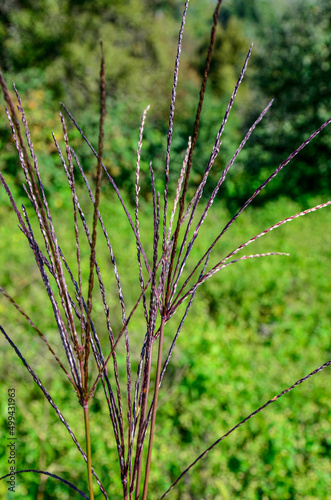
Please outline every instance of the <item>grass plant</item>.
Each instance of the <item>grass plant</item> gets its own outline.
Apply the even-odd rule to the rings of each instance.
[[[278,251],[242,254],[247,247],[279,227],[300,217],[331,205],[330,200],[286,217],[238,245],[220,257],[219,241],[264,188],[292,159],[330,123],[331,119],[322,124],[280,164],[206,246],[205,250],[196,258],[194,252],[202,227],[230,169],[256,127],[271,107],[272,101],[265,107],[247,132],[219,179],[208,199],[203,196],[208,176],[220,151],[223,133],[241,83],[245,74],[252,49],[250,48],[222,121],[201,180],[190,199],[189,188],[195,149],[199,136],[200,116],[204,100],[221,4],[219,0],[214,12],[209,46],[193,130],[183,157],[174,200],[170,204],[169,185],[171,162],[171,150],[182,40],[189,1],[185,5],[179,35],[170,108],[162,197],[157,191],[152,161],[150,171],[152,243],[146,248],[140,225],[140,210],[141,160],[144,129],[148,108],[143,112],[138,141],[133,214],[103,163],[104,126],[106,107],[105,61],[102,53],[100,76],[100,117],[98,146],[96,151],[64,104],[63,109],[95,156],[97,165],[94,191],[69,140],[65,117],[60,113],[64,140],[64,147],[53,137],[71,194],[74,231],[74,244],[69,256],[65,254],[58,239],[51,207],[42,182],[42,172],[35,154],[27,120],[19,93],[14,85],[18,112],[1,73],[0,82],[7,105],[7,115],[26,181],[25,190],[30,206],[19,208],[4,177],[0,173],[0,180],[18,220],[19,229],[25,236],[32,251],[52,308],[63,350],[53,347],[54,340],[42,332],[11,295],[1,288],[2,293],[26,319],[45,344],[58,364],[81,408],[81,421],[85,431],[85,446],[79,442],[66,418],[48,390],[9,334],[0,326],[1,331],[55,411],[86,463],[88,488],[85,492],[53,472],[31,469],[17,470],[17,474],[32,472],[49,475],[55,480],[60,481],[84,498],[93,499],[102,495],[107,499],[115,494],[109,486],[102,483],[98,475],[98,456],[93,456],[91,448],[90,409],[97,391],[103,391],[119,465],[123,499],[148,499],[155,495],[149,488],[159,400],[163,380],[182,329],[199,288],[221,270],[243,261],[289,255]],[[126,216],[128,229],[135,242],[136,251],[127,273],[135,275],[140,288],[134,303],[128,306],[118,265],[122,251],[116,253],[101,211],[101,184],[103,175],[110,183]],[[331,364],[327,361],[268,400],[212,443],[171,483],[159,498],[165,498],[183,477],[210,451],[228,436],[258,413]],[[104,265],[98,258],[98,243],[102,234],[105,239],[113,274],[113,284],[116,288],[117,298],[110,291]],[[85,213],[76,184],[77,175],[82,177],[92,208],[92,221]],[[138,341],[131,329],[137,315],[144,326],[140,329]],[[34,214],[41,233],[37,236],[30,212]],[[101,297],[103,324],[100,319],[100,309],[94,305]],[[89,271],[86,275],[86,265],[82,263],[88,252]],[[140,345],[138,359],[132,347]],[[168,346],[165,342],[165,334],[172,339]],[[116,299],[117,316],[112,315]]]

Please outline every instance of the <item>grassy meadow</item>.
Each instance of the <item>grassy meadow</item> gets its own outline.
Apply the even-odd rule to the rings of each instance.
[[[331,304],[330,300],[331,210],[327,208],[284,225],[252,244],[249,253],[277,251],[288,252],[291,256],[273,256],[239,262],[224,269],[198,289],[192,309],[178,340],[160,391],[149,499],[158,499],[186,466],[215,440],[268,400],[331,358],[330,334]],[[329,368],[315,376],[250,420],[212,450],[169,494],[169,499],[248,499],[327,499],[331,489],[330,378]],[[5,339],[0,337],[2,435],[6,435],[6,405],[8,388],[15,387],[17,410],[17,468],[47,470],[68,480],[87,493],[84,462],[63,425]],[[60,354],[61,344],[51,307],[26,239],[17,226],[17,220],[7,201],[5,191],[0,189],[0,283],[27,313]],[[43,382],[80,441],[84,442],[84,433],[80,422],[81,410],[77,398],[42,341],[8,301],[0,296],[1,323]],[[123,284],[124,301],[132,306],[140,292],[134,236],[114,196],[104,186],[100,210],[110,235]],[[90,408],[93,465],[112,500],[122,499],[120,480],[113,435],[102,392],[98,389]],[[302,210],[302,206],[289,199],[282,198],[257,207],[248,208],[219,242],[215,254],[218,259],[273,223]],[[17,476],[16,494],[8,494],[5,481],[0,481],[0,497],[4,499],[21,498],[36,500],[81,498],[64,485],[46,476],[29,473]],[[75,271],[75,242],[70,196],[60,192],[52,195],[52,212],[59,242],[64,254]],[[207,243],[220,232],[231,216],[222,201],[216,201],[201,230],[201,236],[193,250],[191,262],[196,262],[207,247]],[[109,255],[100,235],[97,244],[97,259],[104,276],[113,326],[121,329],[121,318]],[[145,327],[139,307],[131,325],[131,351],[133,375],[136,371]],[[141,207],[140,232],[148,257],[152,256],[152,208],[146,203]],[[102,302],[94,303],[101,319],[96,324],[100,339],[107,346]],[[118,347],[119,375],[125,379],[125,353],[122,339]],[[165,349],[169,348],[174,333],[170,319],[165,332]],[[83,246],[83,280],[88,278],[88,251]],[[0,471],[7,469],[6,448],[0,447]],[[327,200],[310,199],[305,209]],[[83,207],[87,194],[80,192]]]

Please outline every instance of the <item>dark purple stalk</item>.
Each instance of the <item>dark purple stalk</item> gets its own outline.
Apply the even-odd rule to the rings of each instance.
[[[174,77],[174,81],[172,89],[172,95],[170,107],[169,121],[169,125],[167,137],[167,147],[166,154],[165,175],[164,200],[163,234],[163,252],[167,251],[166,250],[166,245],[167,241],[166,237],[167,219],[168,195],[169,178],[170,160],[170,154],[172,139],[175,108],[177,90],[178,80],[179,67],[182,45],[182,41],[186,18],[189,0],[186,0],[184,10],[182,17],[181,27],[179,33],[176,58],[175,63]]]
[[[173,267],[177,248],[178,238],[185,207],[185,198],[188,186],[188,182],[190,175],[192,165],[193,155],[198,137],[201,113],[205,94],[206,87],[215,40],[216,29],[218,22],[218,17],[222,1],[223,0],[218,0],[217,5],[214,12],[212,30],[211,28],[210,42],[207,55],[204,75],[200,91],[200,95],[193,130],[192,141],[187,164],[184,180],[183,189],[179,204],[179,210],[178,219],[175,231],[169,266],[167,274],[167,279],[165,297],[165,309],[167,309],[170,297],[171,287],[171,282],[173,275]]]
[[[166,359],[163,366],[160,378],[160,385],[161,383],[173,352],[176,342],[181,331],[185,321],[193,302],[195,295],[197,289],[192,293],[187,306],[186,307],[185,312],[183,316],[177,329],[177,331],[174,337],[170,348]],[[208,257],[201,272],[200,277],[202,277],[203,273],[204,273],[209,261],[209,257]]]
[[[131,319],[136,311],[144,294],[149,286],[151,282],[151,277],[146,284],[144,289],[141,293],[131,311],[127,318],[125,325],[121,329],[116,339],[113,344],[113,346],[105,361],[103,365],[99,370],[99,373],[91,388],[89,397],[93,397],[95,391],[98,383],[106,367],[116,348],[118,343],[120,340]]]
[[[245,256],[230,262],[227,262],[229,258],[237,254],[241,250],[253,242],[277,228],[286,223],[296,219],[297,218],[331,205],[331,201],[329,201],[298,213],[282,220],[253,237],[249,240],[241,245],[231,252],[213,267],[212,269],[202,276],[199,279],[190,290],[180,297],[179,301],[174,301],[171,309],[170,316],[174,313],[180,304],[190,295],[203,283],[213,275],[222,269],[233,263],[250,258],[272,255],[289,255],[289,254],[277,252],[273,252],[268,254],[260,254]],[[178,293],[176,300],[180,296]]]
[[[47,200],[40,176],[37,158],[34,151],[29,129],[25,114],[19,94],[14,86],[15,91],[19,105],[18,108],[21,114],[23,124],[26,132],[26,136],[30,152],[34,165],[34,172],[38,182],[38,186],[41,193],[41,200],[39,205],[35,207],[36,212],[44,228],[44,233],[47,237],[45,240],[46,245],[49,244],[50,253],[49,254],[50,259],[54,261],[54,267],[56,270],[56,274],[55,274],[63,308],[65,313],[71,338],[76,352],[79,357],[80,351],[70,300],[61,262],[57,240],[51,215]],[[37,193],[39,193],[37,186],[33,185],[33,192],[38,201]]]
[[[196,208],[196,198],[200,199],[209,174],[219,153],[219,149],[221,145],[221,138],[231,110],[232,108],[238,91],[245,74],[250,57],[252,52],[253,44],[250,47],[238,80],[236,84],[228,105],[220,128],[218,132],[212,152],[204,174],[202,179],[191,202],[188,205],[186,212],[187,213],[189,212],[193,204],[194,204]],[[269,109],[270,105],[266,108]],[[255,125],[258,123],[256,121]]]
[[[291,160],[322,131],[325,127],[331,123],[331,118],[324,123],[305,141],[296,149],[291,153],[287,159],[283,161],[267,179],[257,189],[254,193],[245,203],[235,215],[229,221],[221,232],[216,238],[205,253],[200,259],[190,274],[185,281],[180,290],[177,294],[176,299],[173,300],[173,305],[177,301],[186,287],[189,281],[195,272],[205,259],[206,257],[211,251],[219,240],[228,229],[239,216],[255,198],[260,192]]]
[[[224,170],[221,177],[216,185],[198,224],[195,229],[193,236],[189,244],[181,265],[179,265],[181,256],[188,237],[188,233],[192,223],[195,212],[202,195],[204,186],[207,180],[210,171],[219,152],[220,142],[221,137],[230,111],[239,87],[245,73],[252,48],[252,45],[247,56],[240,76],[233,93],[222,124],[216,139],[204,176],[194,197],[193,207],[191,213],[189,221],[186,228],[185,235],[183,239],[177,262],[176,268],[174,274],[174,278],[172,286],[172,296],[174,295],[177,285],[184,268],[187,259],[193,246],[194,242],[198,235],[199,230],[204,221],[211,206],[220,188],[224,181],[229,170],[235,161],[240,152],[243,148],[250,137],[257,124],[262,120],[272,103],[272,100],[263,111],[259,117],[251,127],[227,166]],[[189,205],[186,213],[188,213],[190,205]],[[176,272],[178,277],[175,278]]]
[[[88,400],[88,378],[89,369],[88,362],[89,358],[90,336],[92,305],[92,295],[94,284],[95,250],[96,246],[97,234],[98,208],[100,200],[101,179],[102,169],[103,142],[104,134],[104,125],[106,110],[105,68],[105,63],[102,43],[101,46],[101,51],[102,53],[100,75],[100,113],[99,136],[98,153],[97,176],[95,194],[95,199],[93,217],[92,236],[90,258],[90,267],[88,293],[87,306],[87,318],[85,330],[85,334],[83,339],[84,345],[84,364],[83,368],[84,378],[84,406]]]
[[[141,154],[143,134],[144,127],[146,115],[150,107],[151,106],[147,106],[143,113],[141,121],[137,153],[136,172],[135,195],[135,227],[138,238],[140,241],[139,224],[139,196],[140,188],[139,184],[140,176],[140,170]],[[140,246],[136,238],[137,255],[139,270],[139,278],[140,284],[142,291],[144,288],[144,281],[142,265],[141,258],[141,253]],[[148,316],[146,298],[145,293],[143,296],[143,305],[146,322],[148,322]]]
[[[35,240],[30,226],[27,228],[12,196],[4,178],[0,172],[0,179],[10,199],[11,203],[21,225],[21,229],[26,236],[29,242],[29,244],[34,254],[37,265],[39,269],[47,292],[53,307],[54,316],[56,320],[63,345],[70,367],[72,375],[78,395],[80,394],[80,383],[79,374],[72,349],[69,340],[68,334],[60,313],[59,308],[50,285],[48,277],[44,269],[44,258]]]
[[[104,164],[102,162],[102,166],[119,199],[124,210],[130,225],[134,233],[136,238],[145,262],[146,268],[150,276],[151,272],[146,255],[143,248],[140,240],[136,232],[131,216],[128,211],[121,195],[117,187],[115,182],[107,170]],[[95,156],[98,158],[98,154],[97,153],[75,120],[69,111],[63,103],[60,104],[63,106],[70,119],[82,136],[85,141],[88,145]]]
[[[294,220],[297,218],[308,214],[331,205],[331,201],[323,203],[309,209],[307,209],[280,221],[266,229],[238,247],[225,257],[217,266],[223,263],[231,257],[250,244],[273,230],[286,223]]]
[[[271,399],[270,399],[263,405],[253,412],[248,416],[236,425],[225,434],[218,439],[209,447],[201,454],[185,469],[171,486],[162,496],[160,500],[162,500],[173,488],[186,473],[201,459],[212,449],[223,440],[238,428],[248,421],[251,418],[260,412],[272,403],[276,401],[281,397],[289,392],[307,380],[311,377],[324,369],[331,364],[331,360],[330,360],[293,384],[293,385],[283,391]]]
[[[137,474],[136,491],[135,496],[137,500],[139,497],[141,476],[142,460],[142,454],[144,439],[142,439],[146,416],[147,404],[150,384],[151,366],[153,338],[157,316],[158,302],[156,281],[158,254],[159,231],[160,221],[160,200],[159,193],[156,198],[154,175],[151,163],[150,165],[151,181],[152,186],[153,198],[154,228],[153,255],[153,265],[150,302],[149,319],[146,341],[144,378],[141,393],[141,412],[139,429],[137,441],[137,449],[134,467],[134,475]],[[133,478],[131,485],[134,483],[134,476]]]
[[[79,494],[84,498],[88,500],[90,499],[85,494],[85,493],[78,489],[78,488],[68,481],[55,474],[45,471],[38,470],[34,469],[26,469],[24,470],[20,470],[9,473],[1,477],[0,476],[0,480],[4,479],[9,476],[13,474],[17,474],[31,472],[47,475],[53,478],[58,480],[68,486]]]
[[[70,427],[68,423],[63,416],[59,409],[34,371],[22,355],[20,351],[2,327],[0,324],[0,329],[2,333],[6,339],[15,351],[17,355],[21,360],[24,365],[38,386],[42,391],[44,395],[54,409],[58,416],[60,420],[64,425],[69,433],[73,441],[78,449],[82,455],[85,461],[88,461],[86,456]],[[93,474],[96,479],[101,491],[104,495],[107,500],[109,499],[97,475],[93,469]]]
[[[69,165],[69,179],[69,184],[72,194],[73,209],[74,221],[75,235],[76,247],[76,255],[78,270],[78,285],[77,294],[79,305],[80,311],[81,333],[81,343],[83,343],[85,326],[84,315],[84,309],[82,289],[81,266],[80,246],[79,239],[79,235],[77,214],[78,198],[76,193],[74,171],[71,151],[69,145],[69,141],[66,127],[63,115],[60,112],[60,115],[65,143],[66,148],[66,152]]]
[[[188,159],[191,146],[191,138],[189,138],[188,145],[185,156],[183,162],[181,171],[178,180],[175,198],[171,215],[169,223],[168,233],[167,240],[167,254],[170,241],[171,234],[173,222],[178,203],[182,187],[182,185],[184,178],[187,166]]]
[[[192,249],[194,243],[198,235],[201,226],[205,220],[209,211],[220,188],[224,181],[229,170],[235,161],[240,152],[243,148],[250,137],[257,124],[261,121],[272,104],[273,101],[270,101],[266,108],[263,111],[258,118],[251,127],[244,138],[239,147],[223,172],[209,200],[208,201],[203,213],[194,231],[192,238],[187,247],[185,255],[179,268],[178,273],[173,285],[172,297],[174,296],[178,283],[183,271],[186,262]],[[187,227],[185,237],[187,236],[188,230],[194,215],[196,207],[202,195],[202,190],[195,199],[189,223]],[[179,256],[178,258],[178,264],[179,262]],[[186,238],[182,241],[186,240]]]
[[[115,352],[113,352],[114,373],[117,391],[118,407],[117,406],[106,368],[103,374],[105,381],[102,380],[104,390],[113,426],[115,438],[118,450],[120,463],[122,468],[124,467],[124,445],[123,422],[121,396],[119,382],[117,361]],[[110,342],[112,347],[114,337],[110,323],[109,312],[109,307],[106,300],[105,289],[97,261],[95,261],[95,266],[107,321],[107,326]],[[116,279],[118,286],[120,303],[124,312],[124,302],[118,273],[116,263],[107,233],[100,213],[98,212],[99,219],[105,236],[110,253]],[[97,365],[100,369],[104,364],[104,359],[99,340],[96,334],[93,323],[91,322],[92,333],[97,346],[97,350],[91,337],[91,344]],[[85,217],[81,208],[77,196],[75,201],[90,248],[92,244],[89,230],[86,223]],[[53,134],[56,147],[69,183],[71,189],[71,177],[60,148]],[[73,150],[71,151],[79,168],[88,190],[93,204],[94,204],[94,197],[82,168]],[[79,288],[72,275],[70,276],[78,294]],[[87,306],[83,298],[83,304],[85,313],[87,314]],[[119,440],[119,432],[121,436],[121,443]],[[106,390],[106,386],[109,393],[109,398]]]
[[[19,312],[28,322],[40,337],[46,345],[49,350],[56,360],[66,375],[68,379],[75,389],[76,391],[76,386],[73,380],[61,361],[43,334],[36,326],[31,319],[21,308],[9,294],[0,286],[0,291],[7,299]]]

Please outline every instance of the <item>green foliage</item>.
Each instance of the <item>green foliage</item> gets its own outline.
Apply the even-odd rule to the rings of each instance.
[[[132,130],[138,130],[142,111],[149,103],[151,107],[146,128],[144,169],[148,171],[149,160],[153,160],[154,168],[159,169],[165,164],[164,152],[169,105],[168,97],[171,89],[173,75],[173,56],[175,52],[178,34],[177,20],[183,10],[179,2],[167,2],[153,1],[144,3],[134,0],[124,2],[75,2],[63,0],[60,5],[58,1],[20,2],[0,6],[0,24],[2,36],[0,47],[1,65],[9,76],[8,80],[14,80],[29,114],[29,125],[33,133],[35,150],[39,158],[46,163],[49,177],[48,190],[57,196],[61,187],[53,177],[57,171],[58,161],[50,131],[53,130],[57,138],[60,131],[58,116],[60,107],[56,100],[62,100],[74,115],[79,113],[81,126],[88,137],[93,137],[98,121],[98,102],[93,96],[97,94],[99,75],[99,60],[98,49],[99,39],[103,40],[106,60],[108,107],[106,126],[105,163],[119,186],[132,193],[137,142],[137,137],[132,134]],[[0,116],[1,145],[4,152],[1,156],[1,170],[13,176],[18,187],[22,181],[14,146],[4,112]],[[193,87],[190,79],[181,86],[178,93],[188,102],[187,91],[196,98],[199,81],[195,72],[183,61],[183,71],[194,75]],[[94,157],[82,143],[74,140],[73,144],[87,172],[95,167]],[[179,140],[179,148],[186,142],[192,126],[191,120]],[[191,116],[192,104],[184,113]],[[178,113],[186,106],[178,104]],[[75,138],[75,130],[70,138]]]
[[[264,122],[264,126],[258,128],[245,152],[243,174],[244,183],[238,186],[237,195],[241,201],[248,195],[247,186],[256,186],[301,143],[326,119],[330,110],[331,98],[331,67],[330,62],[331,32],[330,28],[331,16],[328,1],[318,2],[296,2],[289,4],[277,23],[261,26],[260,41],[256,49],[254,84],[259,92],[259,97],[274,98],[274,103]],[[299,155],[295,167],[282,172],[272,184],[268,196],[277,196],[284,194],[295,199],[304,199],[306,195],[331,191],[331,165],[330,161],[331,143],[330,134],[324,133],[308,146],[304,153]],[[253,119],[249,116],[248,124]]]
[[[235,84],[239,75],[246,55],[249,47],[249,42],[245,36],[242,23],[234,16],[232,16],[221,24],[215,44],[208,82],[211,88],[218,98],[231,95]],[[200,46],[197,55],[197,67],[202,77],[204,69],[204,59],[208,46],[209,39],[206,33],[205,39]]]
[[[168,110],[168,96],[171,88],[173,57],[182,5],[178,2],[151,1],[143,3],[136,0],[121,2],[75,2],[64,0],[60,3],[52,1],[4,3],[0,8],[0,54],[2,66],[14,79],[25,103],[30,109],[30,121],[34,127],[36,153],[42,154],[43,144],[47,145],[47,156],[54,151],[49,129],[58,130],[58,106],[53,104],[54,98],[63,100],[76,115],[79,111],[80,122],[85,132],[94,132],[97,121],[97,103],[94,97],[98,86],[99,58],[96,54],[99,40],[103,39],[107,65],[108,123],[105,160],[117,183],[129,193],[134,192],[130,174],[134,168],[136,145],[133,141],[132,130],[136,130],[143,110],[150,103],[145,142],[145,170],[152,159],[155,170],[163,168],[165,159],[163,154]],[[220,159],[206,188],[208,194],[228,161],[230,153],[256,117],[256,103],[275,97],[274,105],[261,126],[254,133],[248,146],[239,157],[229,175],[229,181],[221,194],[233,206],[245,200],[269,173],[324,120],[330,107],[330,10],[327,2],[293,3],[288,7],[282,2],[274,4],[260,0],[248,4],[239,0],[230,5],[222,7],[208,89],[205,115],[196,152],[198,159],[193,183],[199,181],[209,156],[209,147],[216,134],[250,43],[254,40],[253,63],[239,93],[237,104],[232,113],[231,134],[224,136]],[[188,137],[192,132],[192,121],[206,47],[211,11],[196,1],[188,15],[175,119],[179,116],[173,151],[175,161],[180,165]],[[328,133],[323,133],[299,156],[296,167],[280,174],[267,193],[274,198],[281,193],[303,201],[309,192],[325,192],[330,190],[330,141]],[[15,176],[17,172],[15,153],[5,121],[1,113],[2,170]],[[77,152],[84,157],[84,165],[87,170],[94,168],[94,159],[79,144]],[[53,171],[56,164],[55,155],[48,160]],[[39,109],[46,113],[46,127]]]
[[[136,0],[110,2],[106,1],[93,2],[57,1],[42,0],[38,2],[18,2],[15,8],[4,5],[0,11],[3,40],[0,53],[3,69],[16,75],[32,68],[41,68],[45,73],[45,84],[61,98],[66,97],[67,103],[86,107],[88,103],[93,105],[91,99],[98,87],[99,59],[96,55],[99,39],[103,39],[106,58],[109,62],[107,66],[107,79],[111,95],[115,96],[120,92],[122,98],[140,102],[143,96],[154,94],[155,103],[169,91],[164,93],[167,80],[164,76],[167,71],[171,79],[172,55],[174,53],[177,28],[172,12],[163,17],[161,5],[151,6]]]
[[[221,271],[218,276],[200,287],[190,319],[179,337],[169,369],[162,385],[150,498],[157,498],[186,465],[208,445],[260,405],[326,360],[330,351],[329,328],[331,316],[328,275],[325,271],[331,256],[330,235],[324,230],[330,224],[330,212],[325,210],[278,229],[255,244],[255,251],[274,249],[290,252],[291,257],[272,257],[256,264],[252,261],[242,262]],[[318,375],[239,429],[210,453],[187,479],[171,493],[170,498],[245,498],[255,500],[264,496],[271,499],[296,498],[327,499],[330,488],[330,443],[328,432],[330,389],[328,373]],[[18,431],[21,467],[46,468],[67,478],[84,490],[85,463],[72,445],[63,426],[48,406],[9,346],[1,338],[1,386],[14,385],[17,389]],[[41,282],[30,254],[27,262],[26,244],[18,229],[13,232],[14,216],[2,204],[1,215],[9,223],[1,226],[0,267],[2,271],[1,285],[14,295],[56,347],[59,340],[51,309],[44,301]],[[48,388],[78,437],[82,439],[77,404],[68,394],[68,388],[39,340],[4,298],[0,296],[0,313],[2,321]],[[113,492],[120,489],[113,438],[109,430],[101,393],[97,393],[91,409],[93,454],[98,460],[95,465],[105,483]],[[217,253],[222,254],[275,221],[299,210],[299,205],[283,199],[260,209],[250,209],[233,227]],[[116,227],[110,227],[116,251],[120,251],[119,272],[129,268],[130,254],[135,251],[134,239],[129,237],[127,223],[106,192],[101,204],[103,218],[116,221]],[[18,478],[17,494],[35,500],[37,492],[45,488],[43,499],[68,499],[68,489],[49,478],[45,481],[33,473]],[[68,255],[73,233],[73,223],[60,211],[54,221],[63,250]],[[209,240],[230,215],[219,203],[213,216],[204,223],[204,233]],[[123,284],[126,300],[133,303],[139,290],[135,284],[138,270],[132,267]],[[141,220],[141,232],[147,234],[151,224],[151,214],[146,211]],[[15,267],[6,265],[4,255],[10,246]],[[100,246],[100,262],[110,267],[106,249]],[[139,345],[142,325],[137,324],[133,343]],[[204,237],[194,252],[195,259],[202,253]],[[4,388],[1,394],[1,409],[6,409],[6,394]],[[4,452],[0,460],[0,470],[6,470],[6,457]],[[132,347],[133,363],[139,359],[139,351]],[[168,347],[173,333],[170,326],[165,341]],[[315,205],[320,200],[311,200],[310,205]],[[119,314],[114,307],[110,315]],[[116,494],[111,494],[112,499],[120,499]],[[112,290],[110,281],[106,288]],[[70,471],[70,478],[63,473]]]
[[[39,2],[17,3],[14,7],[6,4],[0,7],[0,23],[4,40],[0,47],[1,65],[15,82],[24,103],[29,109],[29,121],[34,133],[36,154],[47,156],[49,164],[56,170],[57,158],[48,156],[53,147],[50,128],[57,134],[59,128],[57,114],[58,108],[53,99],[63,100],[75,115],[79,113],[81,126],[88,136],[93,137],[98,118],[95,96],[98,86],[99,70],[98,41],[103,39],[106,61],[108,104],[108,117],[105,146],[105,160],[118,185],[133,193],[132,182],[137,138],[132,135],[132,130],[137,130],[143,109],[150,103],[144,148],[146,171],[151,160],[156,171],[164,167],[164,155],[169,106],[168,97],[172,86],[173,60],[178,34],[178,22],[183,6],[180,2],[167,2],[153,1],[144,3],[134,0],[124,2],[73,2],[65,0],[58,2],[43,0]],[[179,169],[182,162],[182,151],[186,149],[188,136],[192,134],[193,120],[200,81],[201,61],[205,55],[205,41],[208,36],[212,5],[208,9],[197,2],[189,13],[183,51],[175,119],[179,116],[173,147],[173,155]],[[212,88],[217,96],[209,95],[208,109],[197,151],[200,159],[194,182],[198,182],[209,155],[210,138],[216,134],[228,100],[241,69],[243,52],[247,52],[249,44],[241,33],[240,27],[233,17],[221,32],[221,39],[217,40],[216,57],[212,70]],[[1,136],[7,154],[2,156],[1,170],[16,176],[18,171],[15,152],[5,118],[1,112],[0,124]],[[79,144],[76,151],[84,160],[84,168],[89,171],[95,164],[92,156]],[[42,126],[41,108],[48,122]],[[245,91],[237,104],[244,104]],[[22,179],[16,177],[18,185]]]

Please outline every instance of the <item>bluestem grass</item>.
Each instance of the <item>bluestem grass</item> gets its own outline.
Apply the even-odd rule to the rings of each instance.
[[[197,222],[195,218],[198,206],[203,202],[203,191],[221,146],[221,138],[249,61],[252,45],[249,50],[219,130],[201,181],[189,202],[187,196],[195,149],[199,134],[200,117],[205,94],[221,1],[216,3],[206,63],[192,135],[189,139],[178,179],[176,192],[168,223],[169,178],[176,97],[183,35],[188,5],[186,1],[179,35],[170,108],[165,164],[163,203],[162,208],[160,194],[156,192],[154,171],[151,161],[150,171],[153,211],[153,229],[152,260],[148,259],[142,243],[139,221],[139,203],[141,155],[144,129],[148,108],[143,112],[138,139],[133,219],[116,184],[103,163],[103,143],[106,102],[104,59],[103,52],[100,75],[100,117],[98,151],[95,150],[68,109],[63,105],[67,115],[97,159],[96,185],[94,194],[76,153],[70,146],[65,118],[60,113],[65,147],[65,157],[58,141],[53,137],[68,183],[72,198],[77,269],[77,280],[58,243],[50,208],[43,185],[26,118],[19,94],[14,86],[31,161],[21,131],[21,126],[11,97],[1,73],[0,81],[4,97],[8,105],[7,115],[26,181],[26,193],[37,217],[46,252],[44,253],[37,241],[24,206],[19,210],[4,178],[0,173],[0,179],[18,219],[20,229],[26,237],[32,250],[50,300],[69,368],[65,367],[47,339],[11,296],[0,288],[3,294],[25,318],[44,341],[72,386],[83,409],[86,453],[73,433],[67,421],[38,377],[7,333],[0,327],[2,332],[50,403],[65,426],[87,465],[89,497],[70,483],[47,471],[23,470],[16,473],[32,472],[47,474],[64,482],[85,498],[94,499],[93,476],[106,500],[108,493],[93,469],[92,461],[97,462],[98,457],[92,457],[90,440],[89,403],[100,383],[103,390],[117,449],[124,498],[147,499],[159,391],[176,343],[200,285],[224,268],[246,259],[289,255],[284,252],[253,253],[233,259],[241,250],[276,228],[301,216],[331,205],[331,200],[286,218],[254,236],[209,267],[210,258],[218,241],[267,184],[319,133],[330,123],[329,119],[281,163],[229,221],[197,262],[192,264],[185,276],[186,266],[202,226],[227,174],[256,127],[271,107],[271,100],[250,128],[220,177]],[[104,171],[123,208],[135,239],[138,266],[139,296],[131,309],[127,310],[121,279],[111,241],[99,209],[102,170]],[[116,283],[121,321],[120,331],[115,333],[110,314],[110,307],[103,273],[97,259],[96,245],[98,223],[106,241]],[[163,499],[185,474],[217,444],[253,416],[312,376],[331,364],[328,361],[256,410],[211,445],[192,462],[162,496]],[[132,365],[130,347],[130,321],[139,309],[142,313],[146,325],[141,337],[141,346],[136,378],[132,378]],[[95,326],[96,316],[93,306],[94,280],[98,284],[103,306],[109,344],[108,351],[103,347]],[[92,229],[88,226],[76,189],[74,161],[79,171],[93,207]],[[187,305],[175,331],[167,355],[163,355],[163,342],[166,325],[185,300]],[[81,235],[86,238],[90,252],[87,297],[83,292]],[[126,389],[121,385],[116,348],[124,335]],[[158,345],[154,390],[151,385],[155,341]],[[144,469],[143,451],[148,433],[147,461]],[[56,297],[51,285],[53,278],[60,298]]]

